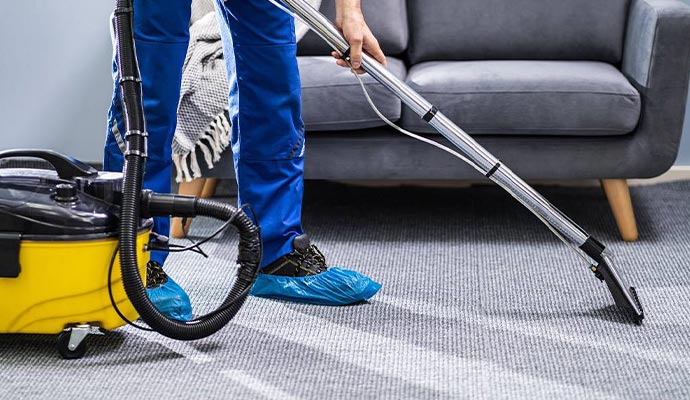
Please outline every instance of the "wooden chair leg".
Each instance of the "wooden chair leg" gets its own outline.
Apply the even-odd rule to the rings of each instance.
[[[626,179],[604,179],[600,182],[606,195],[621,236],[623,240],[630,242],[637,241],[639,237],[638,231],[628,185]]]
[[[205,186],[207,179],[202,178],[200,179],[195,179],[190,182],[181,182],[179,185],[178,194],[184,195],[201,196]],[[172,219],[171,226],[171,237],[176,238],[185,238],[188,232],[191,224],[191,218],[188,218],[185,225],[182,224],[182,218],[176,218],[178,217]]]

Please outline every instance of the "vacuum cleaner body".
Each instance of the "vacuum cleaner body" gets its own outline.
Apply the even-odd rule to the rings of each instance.
[[[114,300],[123,314],[129,319],[135,319],[139,316],[124,292],[117,258],[119,207],[114,203],[120,195],[122,173],[91,173],[86,176],[63,179],[55,171],[35,169],[0,169],[0,333],[56,334],[72,326],[87,325],[110,330],[126,324],[112,306],[108,286],[108,274],[114,261],[110,283]],[[148,254],[144,249],[149,240],[152,224],[151,219],[141,219],[138,241],[140,272],[144,277]]]
[[[259,229],[242,210],[225,203],[193,197],[154,193],[146,190],[137,191],[133,213],[128,214],[132,225],[131,240],[123,241],[122,234],[124,198],[128,180],[124,173],[101,172],[73,158],[48,150],[0,150],[0,159],[23,157],[38,158],[49,162],[55,170],[12,168],[0,169],[0,333],[58,334],[57,349],[65,359],[82,358],[86,350],[84,339],[90,334],[111,330],[130,323],[140,317],[159,333],[181,340],[194,340],[213,334],[226,325],[241,308],[258,273],[262,255]],[[152,250],[171,251],[166,238],[152,232],[154,216],[191,216],[204,215],[226,222],[216,234],[233,225],[240,235],[237,277],[226,299],[218,309],[190,321],[170,320],[154,308],[146,294],[146,267]],[[120,256],[123,243],[129,247],[129,268],[121,268],[125,258]],[[212,238],[215,234],[192,247]]]

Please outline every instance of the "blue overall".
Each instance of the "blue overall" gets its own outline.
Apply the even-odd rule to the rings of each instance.
[[[252,204],[262,230],[264,267],[293,250],[292,239],[302,234],[301,217],[305,137],[301,111],[301,90],[296,54],[296,43],[293,18],[266,0],[216,0],[223,41],[230,90],[229,101],[232,130],[231,142],[239,191],[238,204]],[[188,45],[191,0],[135,0],[134,5],[134,33],[143,86],[143,99],[149,137],[149,148],[143,187],[162,193],[169,193],[172,163],[171,144],[175,128],[182,69]],[[337,305],[348,304],[371,298],[382,286],[355,271],[333,268],[319,275],[297,278],[259,274],[251,295],[318,304]],[[122,139],[124,128],[120,102],[120,89],[115,72],[114,94],[108,115],[108,128],[103,169],[113,171],[122,171]],[[148,291],[148,295],[160,310],[172,318],[187,320],[192,316],[188,296],[170,279],[166,284]],[[154,232],[168,236],[170,225],[169,218],[155,218]],[[155,252],[150,258],[163,264],[167,253]]]
[[[292,250],[292,239],[303,233],[301,225],[301,210],[303,187],[304,126],[301,116],[300,81],[296,58],[296,49],[293,18],[265,0],[232,0],[224,3],[218,0],[230,86],[230,113],[232,120],[232,148],[239,192],[239,204],[251,204],[261,225],[264,248],[263,267]],[[136,47],[143,84],[144,106],[149,136],[149,148],[144,187],[162,193],[169,193],[172,163],[171,144],[175,128],[182,69],[188,45],[191,0],[135,0],[134,5],[134,28]],[[115,74],[114,93],[108,116],[108,133],[105,147],[104,170],[121,171],[123,160],[120,137],[124,136],[124,124],[121,111],[119,83]],[[154,232],[168,236],[170,223],[168,218],[155,218]],[[157,251],[151,258],[163,264],[167,253]]]

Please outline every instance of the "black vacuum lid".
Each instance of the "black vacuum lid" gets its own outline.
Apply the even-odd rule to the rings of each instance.
[[[38,235],[45,236],[109,234],[118,232],[119,208],[113,204],[86,193],[80,189],[83,184],[76,180],[64,180],[59,178],[56,172],[48,170],[28,169],[0,169],[0,232],[15,232],[24,235]]]

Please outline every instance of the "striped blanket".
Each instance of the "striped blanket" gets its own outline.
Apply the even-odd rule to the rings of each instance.
[[[181,182],[203,177],[200,162],[205,162],[208,169],[212,169],[230,143],[230,118],[228,114],[228,87],[226,69],[223,56],[220,28],[214,10],[213,0],[194,0],[192,4],[192,24],[190,30],[190,42],[183,68],[180,102],[178,106],[177,123],[172,145],[173,160],[176,171],[176,181]],[[304,24],[299,23],[295,25],[298,41],[309,30]],[[312,0],[308,2],[318,8],[322,0]]]

